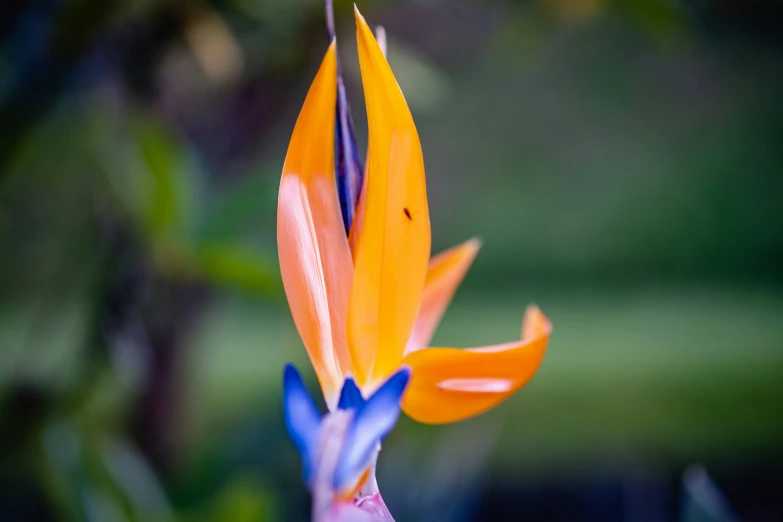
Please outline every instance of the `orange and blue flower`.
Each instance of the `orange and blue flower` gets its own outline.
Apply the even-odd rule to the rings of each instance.
[[[289,430],[305,460],[306,474],[313,475],[314,456],[326,451],[319,438],[326,419],[348,417],[345,430],[333,476],[334,499],[344,498],[345,491],[364,491],[364,483],[374,483],[374,455],[367,455],[364,443],[377,444],[392,426],[380,423],[375,430],[363,426],[362,413],[371,403],[389,408],[366,419],[396,419],[400,408],[409,416],[424,423],[448,423],[471,417],[494,407],[529,381],[543,360],[552,326],[537,306],[528,306],[519,340],[499,345],[462,349],[443,347],[426,348],[441,318],[481,245],[476,238],[430,258],[430,225],[423,156],[413,118],[382,49],[357,8],[356,13],[358,51],[367,111],[369,146],[364,170],[357,152],[331,25],[332,40],[308,93],[292,135],[281,178],[278,211],[278,246],[283,283],[294,321],[311,360],[330,412],[322,422],[313,405],[301,410],[301,386],[288,368],[286,372],[286,404],[288,420],[304,414],[302,425],[289,423]],[[389,383],[395,383],[396,401],[390,401]],[[360,432],[362,445],[350,437]],[[357,443],[357,450],[343,448]]]

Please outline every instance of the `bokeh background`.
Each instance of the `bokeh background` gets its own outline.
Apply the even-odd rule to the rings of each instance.
[[[486,415],[449,427],[429,427],[402,418],[381,453],[379,481],[390,508],[400,521],[783,521],[783,10],[778,2],[714,0],[374,0],[358,4],[369,21],[387,27],[390,60],[417,122],[426,160],[435,252],[477,235],[485,244],[435,338],[437,345],[469,347],[515,339],[526,304],[536,301],[555,323],[550,348],[538,375],[521,393]],[[305,521],[309,508],[297,454],[284,435],[280,402],[282,364],[295,361],[317,395],[315,380],[281,292],[275,244],[276,193],[287,142],[304,95],[328,42],[320,0],[31,0],[0,3],[0,519],[9,521],[170,522]],[[338,37],[361,146],[367,142],[351,2],[336,1]]]

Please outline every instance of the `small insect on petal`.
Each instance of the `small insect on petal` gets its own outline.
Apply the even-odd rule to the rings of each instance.
[[[368,167],[361,233],[355,238],[355,272],[348,317],[348,337],[354,375],[361,386],[378,383],[398,368],[418,313],[430,252],[430,227],[423,158],[421,146],[411,113],[392,71],[365,20],[356,9],[358,50],[367,111],[369,138]]]

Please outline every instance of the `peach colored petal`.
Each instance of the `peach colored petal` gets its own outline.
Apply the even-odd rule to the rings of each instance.
[[[283,283],[294,321],[314,367],[328,404],[333,408],[344,376],[351,366],[345,335],[345,328],[353,270],[353,265],[339,206],[335,183],[334,140],[336,93],[336,58],[334,41],[329,49],[311,86],[295,126],[283,169],[278,200],[278,249]]]
[[[481,245],[480,239],[475,238],[439,254],[430,260],[420,309],[412,334],[407,344],[405,354],[424,348],[429,344],[440,321],[460,284],[464,278]]]

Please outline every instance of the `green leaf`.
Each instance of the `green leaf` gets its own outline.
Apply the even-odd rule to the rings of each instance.
[[[130,125],[136,148],[140,161],[135,164],[137,172],[128,173],[147,180],[144,196],[145,220],[147,229],[153,238],[172,237],[183,240],[194,230],[198,200],[198,173],[200,168],[190,151],[158,121],[143,113],[135,113],[130,121]]]
[[[125,118],[107,116],[105,108],[90,112],[91,133],[95,157],[106,180],[110,194],[139,234],[152,246],[163,243],[189,244],[197,225],[203,175],[201,166],[191,148],[166,127],[164,123],[153,115],[139,110],[133,111]]]
[[[277,202],[277,190],[279,182],[277,176],[258,175],[254,173],[242,178],[217,198],[213,208],[204,219],[199,235],[200,240],[211,242],[224,242],[234,238],[246,232],[258,222],[265,218],[273,219],[275,206]]]
[[[200,247],[195,254],[195,259],[197,275],[206,281],[214,284],[231,286],[249,292],[258,293],[277,298],[281,296],[281,285],[278,266],[273,257],[260,251],[236,244],[213,244]]]
[[[48,424],[43,431],[42,446],[43,465],[42,469],[48,489],[60,511],[69,515],[65,519],[89,522],[137,522],[170,522],[174,520],[174,513],[156,475],[141,453],[125,440],[108,434],[101,428],[91,432],[86,426],[79,427],[68,421],[55,421]]]
[[[54,420],[46,425],[42,431],[41,438],[41,474],[50,498],[58,511],[66,515],[66,519],[81,522],[90,522],[90,495],[87,491],[87,481],[81,465],[82,453],[82,441],[78,434],[69,423],[58,420]]]
[[[228,484],[226,488],[218,494],[217,498],[213,500],[205,518],[205,522],[221,522],[225,521],[238,522],[266,522],[281,519],[277,514],[279,510],[277,504],[274,492],[254,479],[249,477],[236,479]]]
[[[102,441],[99,450],[103,460],[103,465],[117,488],[125,499],[135,519],[147,521],[165,522],[173,520],[173,512],[166,497],[164,490],[150,465],[139,451],[125,440],[113,438],[107,438]]]

